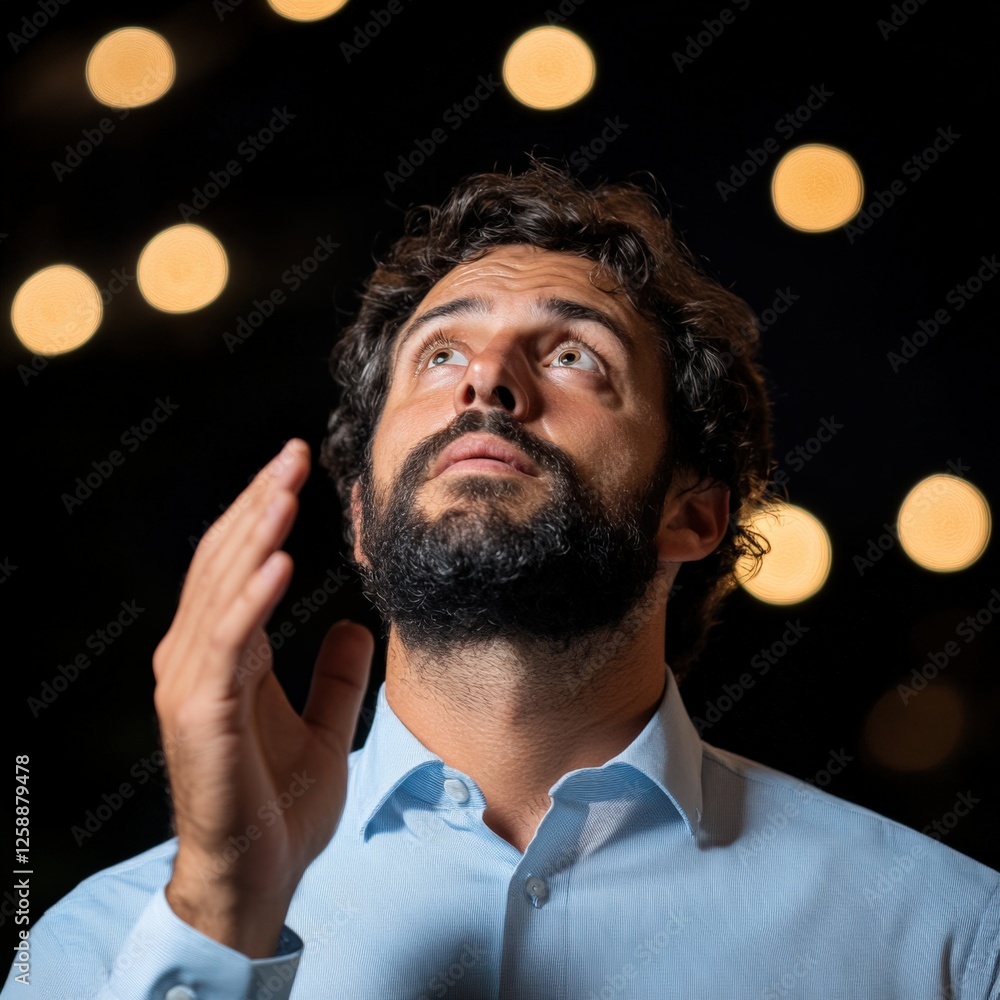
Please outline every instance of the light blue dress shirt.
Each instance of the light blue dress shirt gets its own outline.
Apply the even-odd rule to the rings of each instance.
[[[177,843],[171,841],[85,880],[31,929],[30,988],[16,982],[13,965],[1,1000],[245,1000],[340,998],[383,1000],[611,1000],[837,998],[872,1000],[979,1000],[1000,998],[1000,874],[923,835],[805,783],[700,741],[668,669],[664,698],[656,714],[629,747],[601,767],[570,771],[551,787],[552,804],[523,855],[482,823],[486,802],[473,778],[446,765],[415,738],[390,709],[383,684],[367,745],[351,754],[348,799],[335,837],[308,870],[291,904],[277,957],[254,961],[201,935],[174,915],[163,897]]]

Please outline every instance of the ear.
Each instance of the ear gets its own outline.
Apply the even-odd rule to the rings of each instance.
[[[354,562],[360,565],[365,563],[361,543],[361,527],[362,523],[360,494],[361,490],[359,483],[356,479],[352,487],[350,516],[351,516],[355,540],[354,545]]]
[[[696,480],[692,473],[677,479],[667,496],[656,541],[661,563],[679,563],[699,560],[716,550],[726,533],[729,521],[730,491],[728,487],[713,480]]]

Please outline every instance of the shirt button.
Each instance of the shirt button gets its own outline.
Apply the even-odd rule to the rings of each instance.
[[[525,888],[534,906],[540,907],[548,897],[549,892],[547,884],[543,878],[536,876],[531,876],[525,880]]]
[[[455,802],[464,803],[468,801],[470,797],[470,793],[465,783],[459,779],[452,778],[444,780],[444,788],[446,792]]]
[[[180,985],[170,988],[165,995],[164,1000],[195,1000],[196,995],[191,989],[185,986]]]

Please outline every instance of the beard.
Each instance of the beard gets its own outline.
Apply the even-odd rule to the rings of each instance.
[[[372,486],[369,463],[359,478],[361,515],[360,544],[366,561],[357,566],[365,592],[407,648],[442,656],[458,648],[498,640],[563,653],[575,641],[618,630],[646,593],[659,565],[654,541],[671,477],[666,448],[652,476],[638,488],[605,499],[582,481],[570,459],[558,448],[529,434],[505,409],[472,410],[464,411],[449,428],[424,440],[408,457],[393,485],[378,496]],[[431,463],[449,443],[472,430],[496,434],[532,459],[549,488],[528,517],[510,512],[524,501],[508,501],[528,488],[539,491],[525,479],[488,473],[464,472],[438,480],[437,489],[447,494],[446,510],[431,519],[417,507],[416,499]]]

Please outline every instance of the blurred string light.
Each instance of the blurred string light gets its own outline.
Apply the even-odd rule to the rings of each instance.
[[[596,68],[594,56],[589,46],[575,33],[559,26],[544,26],[526,31],[510,47],[504,59],[502,74],[507,89],[520,102],[530,107],[543,110],[555,110],[573,104],[590,91],[595,80]]]
[[[777,163],[772,180],[772,200],[778,216],[790,227],[806,232],[825,232],[846,225],[862,208],[864,186],[860,169],[852,157],[841,149],[823,144],[807,144],[792,149]]]
[[[964,713],[961,696],[950,686],[938,681],[903,701],[896,688],[886,692],[871,709],[864,724],[863,741],[870,756],[883,767],[898,771],[912,772],[927,770],[945,761],[955,750],[961,739],[964,723]]]
[[[149,241],[140,254],[136,272],[139,289],[144,298],[156,308],[166,312],[181,313],[197,310],[207,305],[217,298],[225,286],[228,278],[228,260],[224,249],[218,239],[202,227],[192,224],[180,224],[162,231]]]
[[[926,569],[938,572],[950,572],[964,569],[976,562],[986,549],[991,533],[991,512],[985,497],[976,487],[959,477],[948,474],[937,474],[923,479],[908,493],[900,508],[898,518],[898,536],[902,548],[911,559]]]
[[[769,541],[770,550],[763,558],[760,571],[751,577],[752,560],[744,558],[736,565],[737,580],[753,597],[770,604],[790,604],[804,600],[820,590],[829,575],[831,563],[831,546],[828,534],[819,520],[803,508],[781,502],[752,517],[749,528]]]
[[[341,9],[349,0],[268,0],[269,6],[277,13],[286,19],[305,22],[319,20],[329,16]]]
[[[18,289],[11,306],[11,321],[17,336],[28,349],[39,355],[56,355],[75,349],[90,339],[101,323],[103,312],[101,296],[96,284],[81,270],[68,264],[57,264],[45,268],[30,276]]]
[[[163,96],[174,83],[176,66],[173,52],[167,40],[153,30],[137,27],[125,27],[107,34],[96,43],[91,51],[86,64],[86,77],[88,86],[95,99],[106,105],[119,108],[138,107],[152,102]]]

